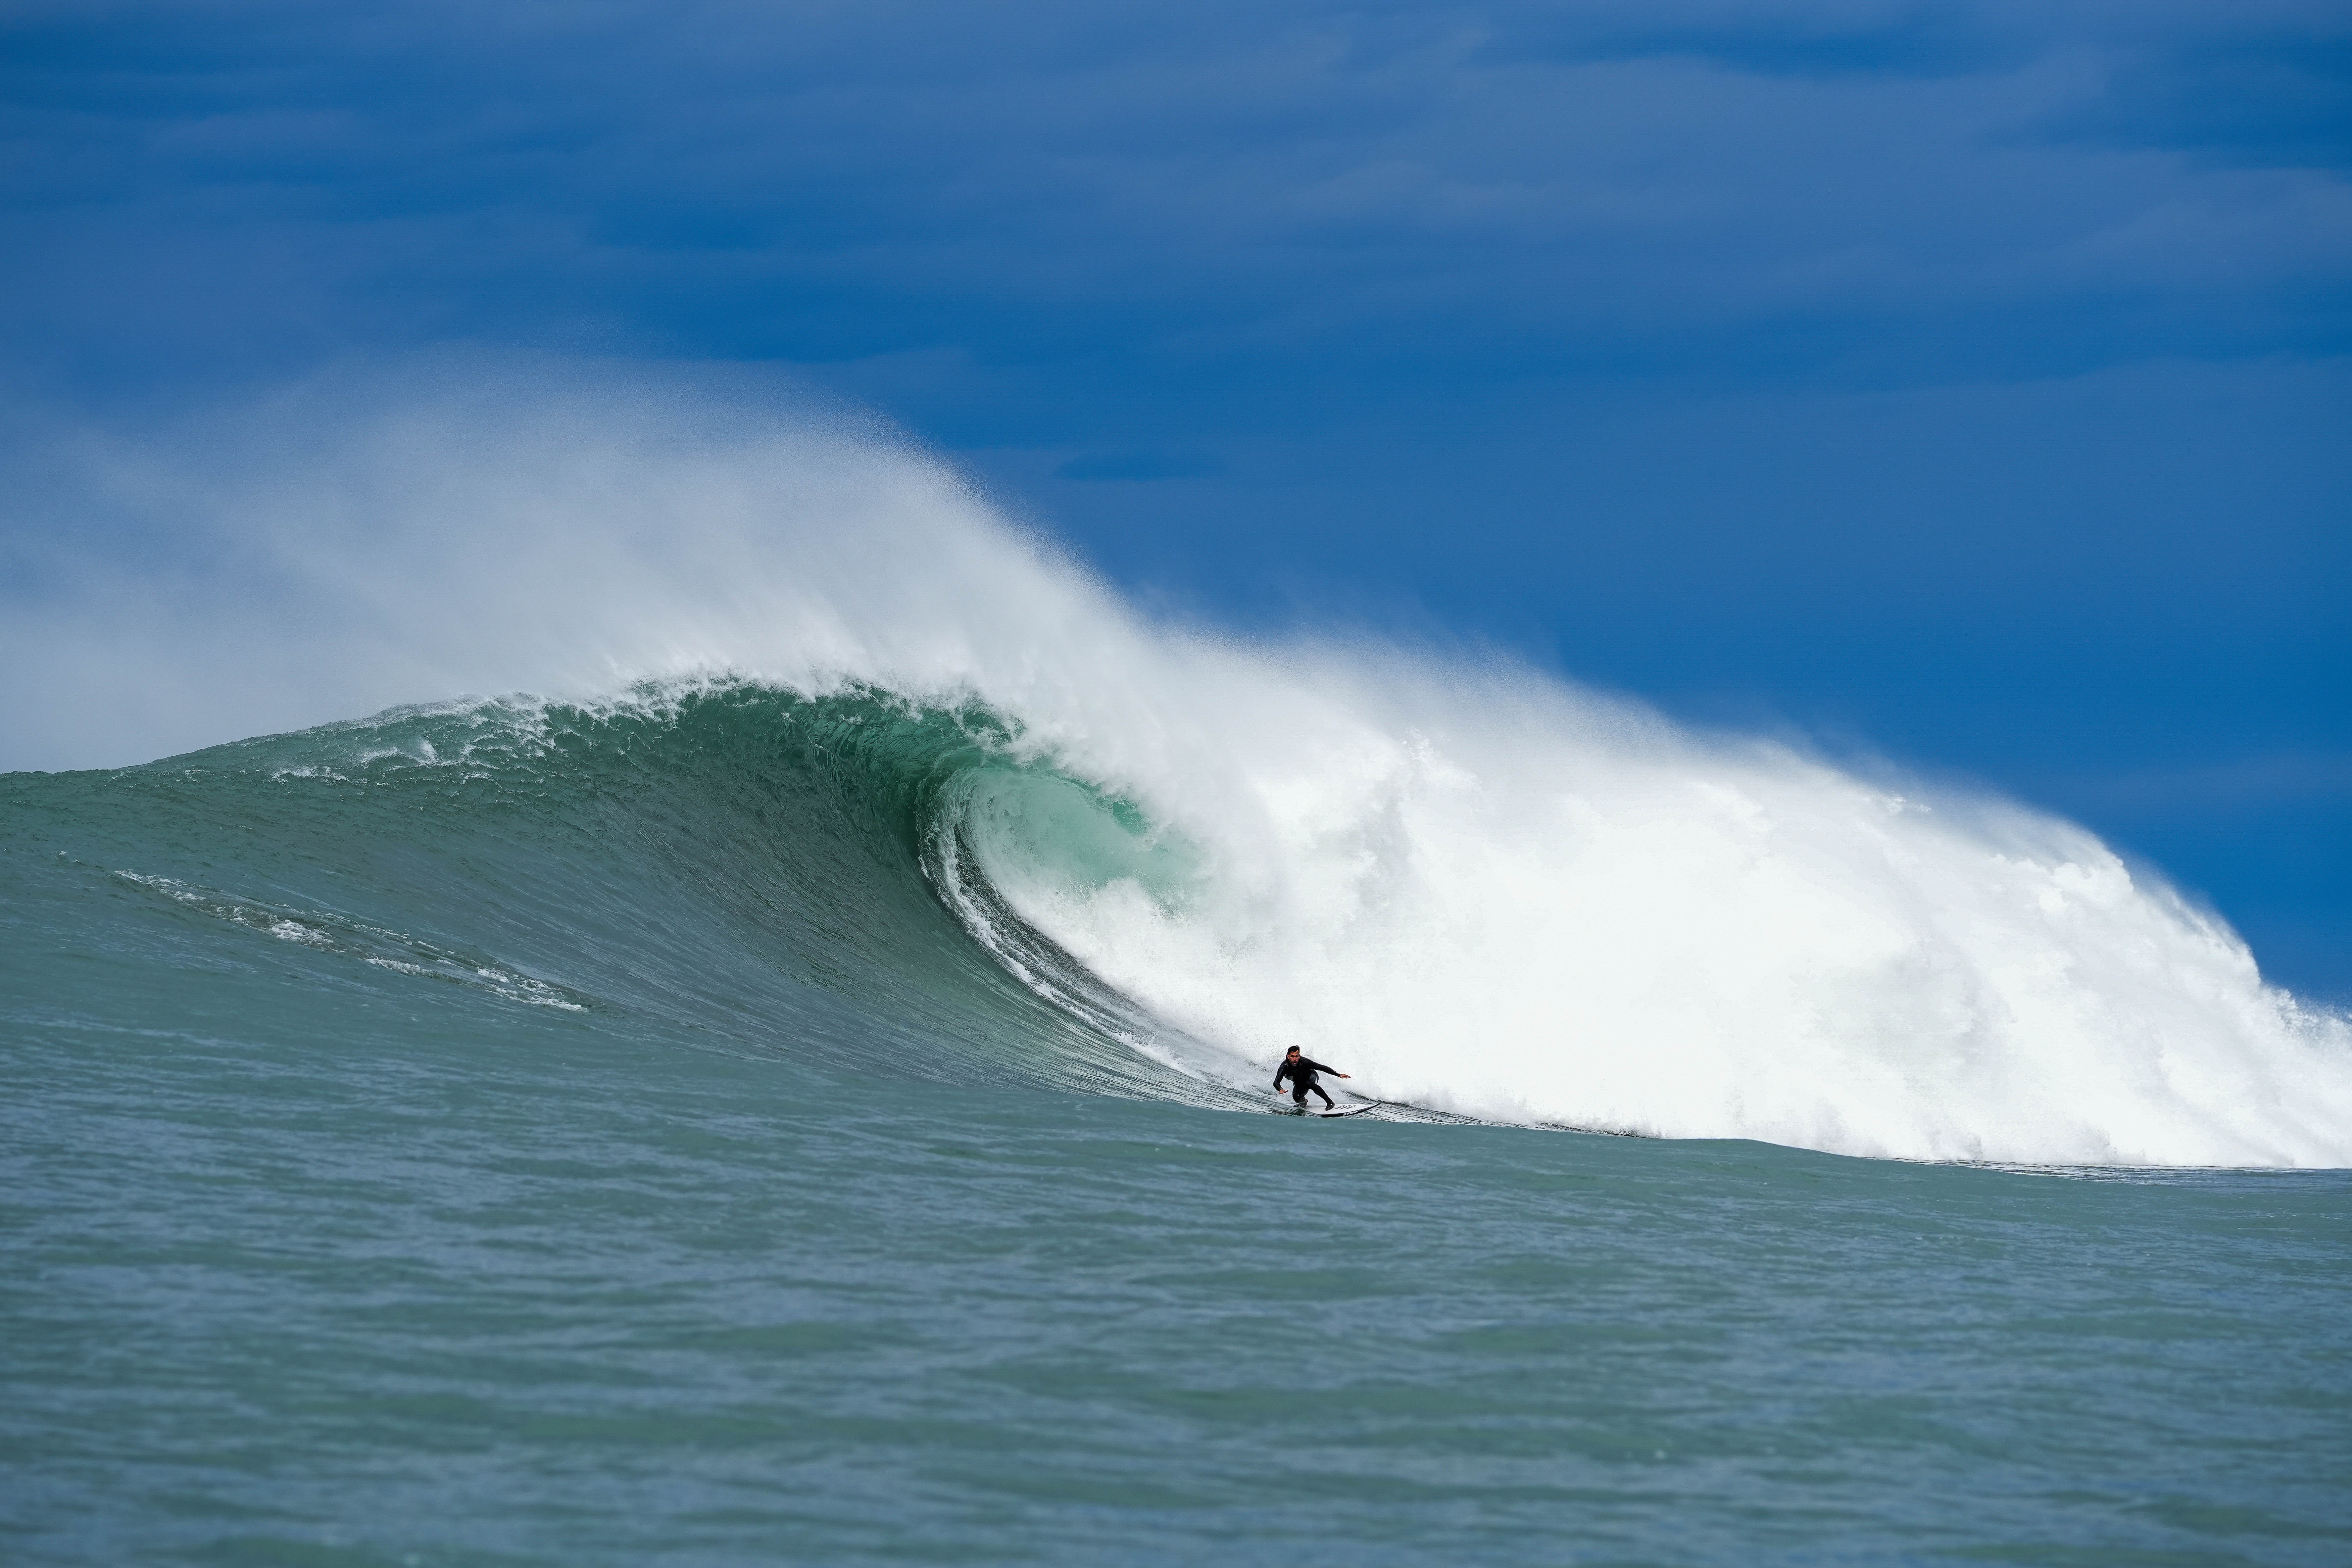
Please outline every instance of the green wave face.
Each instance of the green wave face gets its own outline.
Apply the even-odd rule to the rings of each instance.
[[[954,1082],[1002,1077],[1071,1089],[1222,1101],[1232,1092],[1161,1064],[1185,1044],[1109,991],[1015,915],[991,881],[990,868],[1017,864],[1032,886],[1088,890],[1122,879],[1174,905],[1199,873],[1198,857],[1127,799],[1061,771],[1003,717],[977,704],[927,704],[866,687],[814,697],[754,683],[647,689],[595,708],[492,701],[413,710],[231,744],[121,772],[0,778],[14,860],[40,873],[23,891],[61,905],[49,915],[119,947],[129,938],[201,986],[205,963],[299,958],[305,982],[279,1005],[345,1016],[355,994],[472,1014],[487,1027],[521,1008],[625,1016],[646,1032],[683,1043],[785,1058],[828,1077],[879,1074]]]

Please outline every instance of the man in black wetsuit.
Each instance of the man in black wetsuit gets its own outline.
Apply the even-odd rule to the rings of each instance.
[[[1277,1068],[1274,1080],[1275,1093],[1281,1094],[1286,1077],[1291,1081],[1293,1100],[1303,1110],[1310,1091],[1319,1096],[1327,1108],[1333,1108],[1335,1103],[1328,1093],[1321,1089],[1318,1081],[1318,1074],[1328,1073],[1343,1079],[1351,1076],[1303,1058],[1298,1047],[1288,1048],[1285,1060]]]

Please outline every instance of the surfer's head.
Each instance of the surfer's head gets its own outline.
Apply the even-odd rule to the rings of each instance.
[[[1287,1048],[1286,1058],[1297,1058],[1300,1054],[1300,1047],[1294,1046]]]

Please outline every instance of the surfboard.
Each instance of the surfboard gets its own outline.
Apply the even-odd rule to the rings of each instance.
[[[1334,1108],[1310,1110],[1303,1107],[1290,1106],[1276,1108],[1276,1114],[1313,1115],[1325,1118],[1341,1118],[1360,1114],[1375,1108],[1376,1102],[1368,1102]]]

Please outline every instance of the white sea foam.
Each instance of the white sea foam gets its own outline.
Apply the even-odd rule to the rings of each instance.
[[[976,695],[1026,726],[1024,746],[1142,808],[1153,827],[1130,834],[1089,796],[1031,775],[969,803],[968,838],[998,891],[1025,920],[1160,1017],[1231,1053],[1237,1082],[1294,1042],[1356,1074],[1351,1088],[1483,1118],[1780,1142],[1853,1153],[2046,1163],[2352,1164],[2352,1029],[2262,982],[2243,943],[2076,826],[2003,803],[1869,782],[1775,745],[1683,733],[1655,717],[1512,668],[1329,641],[1268,648],[1155,624],[995,514],[945,468],[868,426],[781,418],[732,405],[512,364],[416,379],[370,399],[320,388],[174,442],[88,447],[112,514],[168,516],[184,530],[180,571],[75,572],[82,590],[12,615],[0,652],[47,676],[16,720],[18,748],[163,750],[468,690],[593,696],[632,679],[727,671],[816,691],[856,679],[913,694]]]

